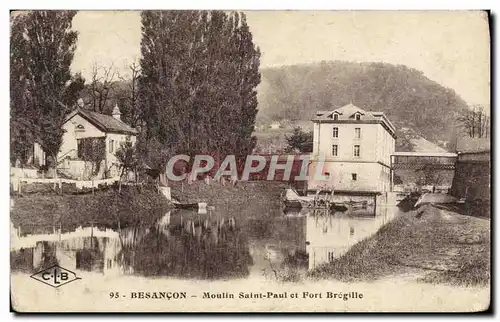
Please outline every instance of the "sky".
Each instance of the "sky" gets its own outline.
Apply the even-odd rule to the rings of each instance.
[[[490,81],[489,30],[486,14],[476,11],[392,11],[247,11],[247,21],[255,42],[262,49],[261,67],[266,67],[332,60],[339,60],[363,62],[382,62],[405,65],[420,70],[429,78],[455,90],[467,103],[489,105]],[[88,78],[93,65],[112,66],[124,77],[128,76],[128,65],[140,58],[140,44],[141,34],[140,11],[81,11],[74,17],[73,28],[80,33],[72,67],[73,72],[82,72],[83,76]]]

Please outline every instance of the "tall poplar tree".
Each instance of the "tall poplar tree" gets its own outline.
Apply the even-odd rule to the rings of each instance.
[[[244,14],[234,12],[229,14],[221,11],[144,11],[142,15],[141,67],[143,75],[139,81],[139,98],[143,121],[146,126],[147,140],[158,140],[174,153],[185,153],[191,155],[198,153],[209,153],[220,158],[228,154],[246,155],[251,152],[255,144],[255,139],[252,135],[257,109],[256,88],[260,81],[259,65],[260,51],[253,43],[251,34]]]
[[[13,18],[11,34],[11,133],[29,133],[28,138],[21,142],[18,137],[11,138],[11,142],[18,142],[13,144],[30,144],[34,141],[39,143],[51,159],[56,162],[62,139],[63,131],[62,127],[64,119],[77,100],[79,92],[83,89],[84,79],[78,74],[73,76],[70,71],[70,66],[73,58],[77,40],[77,32],[71,29],[72,20],[77,11],[32,11]]]
[[[11,162],[15,162],[16,160],[20,160],[22,164],[26,163],[29,149],[33,145],[35,132],[32,116],[29,116],[34,112],[29,109],[26,96],[27,86],[27,72],[26,58],[24,54],[24,41],[23,36],[24,26],[26,19],[25,15],[20,15],[11,21],[10,59],[10,115],[11,119],[10,130],[10,148]]]

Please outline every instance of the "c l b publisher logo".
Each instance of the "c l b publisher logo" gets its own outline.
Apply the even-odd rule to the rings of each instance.
[[[81,279],[80,277],[77,277],[75,273],[71,271],[61,267],[57,265],[51,267],[38,272],[30,276],[32,278],[38,281],[55,288],[65,285],[76,280]]]

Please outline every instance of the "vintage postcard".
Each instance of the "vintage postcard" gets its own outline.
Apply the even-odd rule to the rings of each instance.
[[[489,14],[485,11],[212,11],[175,10],[155,11],[34,11],[11,11],[10,24],[10,289],[12,310],[16,312],[479,312],[490,308],[490,199],[490,53]]]

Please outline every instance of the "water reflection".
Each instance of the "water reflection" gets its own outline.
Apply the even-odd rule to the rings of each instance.
[[[313,269],[319,265],[330,262],[346,253],[353,245],[373,235],[384,225],[394,219],[398,212],[394,207],[388,207],[381,204],[376,210],[375,216],[362,216],[343,213],[336,213],[333,215],[326,215],[323,211],[314,212],[307,216],[307,250],[309,262],[309,269]]]
[[[167,214],[158,220],[155,226],[147,228],[135,227],[124,228],[117,232],[109,230],[103,232],[97,228],[89,227],[71,233],[38,235],[14,238],[11,256],[13,270],[35,271],[56,264],[68,269],[121,274],[137,274],[145,276],[173,276],[193,278],[219,278],[247,276],[252,262],[246,237],[236,225],[234,218],[213,218],[209,215],[203,215],[184,211]]]
[[[366,216],[343,213],[327,213],[323,211],[302,211],[283,214],[280,209],[271,210],[265,214],[238,212],[210,212],[203,214],[184,210],[168,212],[151,226],[136,226],[117,229],[86,227],[63,233],[50,233],[21,236],[11,227],[11,269],[35,272],[56,264],[71,270],[89,271],[107,274],[133,274],[145,276],[171,276],[181,278],[197,278],[208,279],[256,276],[275,278],[285,270],[308,270],[339,257],[356,243],[370,236],[397,215],[395,208],[379,205],[376,209],[376,215]]]
[[[150,229],[140,240],[130,244],[125,244],[118,256],[124,268],[145,276],[173,276],[199,278],[222,278],[247,276],[249,272],[248,266],[252,264],[252,259],[249,252],[247,239],[241,229],[236,226],[234,218],[212,218],[208,215],[183,212],[184,213],[168,214],[159,221],[154,229]]]

